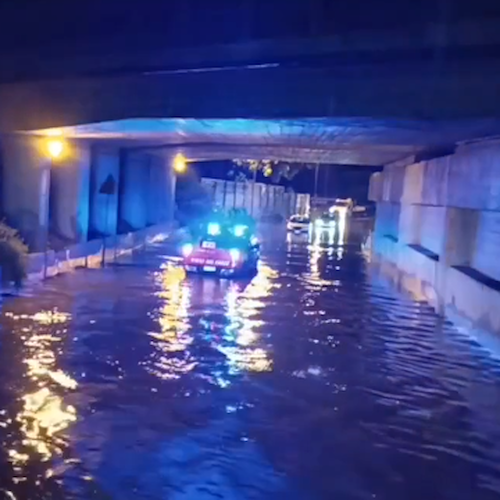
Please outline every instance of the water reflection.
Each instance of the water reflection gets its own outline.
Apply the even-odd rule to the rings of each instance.
[[[343,248],[346,243],[347,225],[345,217],[342,217],[334,227],[323,229],[315,229],[309,233],[308,237],[309,245],[309,249],[322,249],[333,250],[335,247],[339,253],[343,254]]]
[[[337,243],[343,240],[344,236],[339,233],[340,228],[345,231],[345,226],[339,228],[335,228],[324,231],[320,231],[312,237],[307,247],[309,256],[308,261],[308,272],[302,273],[301,281],[317,287],[321,287],[331,285],[337,286],[341,283],[337,280],[329,280],[325,279],[325,271],[329,263],[334,262],[336,271],[340,269],[339,262],[344,258],[344,246],[331,243],[332,237]]]
[[[146,363],[146,370],[159,379],[168,380],[178,379],[190,373],[222,388],[230,387],[235,376],[244,372],[268,372],[272,370],[272,360],[268,346],[264,343],[262,312],[266,305],[266,300],[277,286],[275,279],[279,275],[268,266],[261,265],[258,274],[249,282],[221,280],[213,277],[194,277],[187,279],[183,270],[172,265],[164,268],[156,275],[157,297],[161,300],[161,304],[152,316],[159,328],[149,332],[154,349]],[[193,292],[198,300],[194,303],[190,300]]]
[[[202,277],[186,278],[181,270],[171,266],[157,272],[161,256],[154,253],[151,266],[124,267],[54,280],[40,296],[15,301],[20,311],[47,309],[39,305],[85,296],[75,309],[75,320],[54,310],[2,318],[0,431],[4,453],[17,470],[6,466],[0,488],[11,489],[18,499],[239,498],[333,499],[348,498],[492,500],[500,496],[499,363],[424,307],[365,277],[360,254],[348,251],[340,262],[336,246],[322,243],[310,248],[307,237],[286,257],[282,238],[266,249],[265,261],[254,280],[242,282]],[[65,366],[88,374],[76,383]],[[71,321],[79,345],[73,346],[67,330]],[[78,396],[78,413],[69,403]]]
[[[33,315],[18,315],[8,312],[4,315],[14,322],[13,333],[18,335],[22,343],[25,356],[23,363],[26,368],[26,377],[30,380],[26,393],[20,397],[21,408],[15,418],[22,435],[22,441],[9,449],[9,457],[17,473],[21,475],[23,467],[35,456],[42,461],[48,461],[56,455],[63,453],[65,446],[64,432],[77,418],[76,409],[71,405],[63,403],[65,391],[77,389],[78,384],[74,379],[57,366],[57,358],[62,352],[61,344],[65,337],[70,316],[55,310],[50,311],[40,311]]]
[[[170,264],[155,276],[160,289],[156,295],[163,301],[158,311],[156,319],[161,330],[148,333],[153,338],[152,345],[155,349],[151,355],[151,362],[148,366],[148,371],[160,379],[177,379],[196,368],[196,361],[189,351],[189,346],[193,343],[193,338],[189,331],[190,325],[189,321],[190,289],[185,279],[185,274],[183,270]]]
[[[224,336],[226,343],[217,348],[227,356],[230,373],[234,374],[240,372],[267,372],[272,371],[273,364],[269,346],[265,345],[262,329],[264,325],[262,318],[262,310],[265,306],[265,299],[269,297],[278,285],[272,281],[278,274],[266,265],[261,265],[258,273],[250,283],[245,288],[235,282],[231,287],[226,296],[226,311],[228,322]]]
[[[266,265],[261,265],[258,273],[250,283],[231,282],[225,294],[226,324],[223,329],[222,336],[214,336],[214,348],[225,356],[228,376],[223,376],[223,372],[219,370],[213,374],[218,385],[222,387],[228,387],[231,382],[231,377],[242,372],[263,372],[272,370],[272,361],[268,348],[263,344],[261,328],[265,325],[261,318],[266,299],[277,285],[272,281],[278,274]]]

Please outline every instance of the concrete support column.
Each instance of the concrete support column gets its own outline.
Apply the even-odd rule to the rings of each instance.
[[[32,250],[39,250],[43,244],[43,236],[47,228],[47,220],[46,211],[49,205],[42,203],[48,194],[48,180],[47,172],[49,168],[49,160],[42,156],[40,141],[32,137],[18,136],[2,137],[1,148],[2,180],[2,204],[3,214],[8,224],[19,230],[20,234]]]
[[[165,197],[170,195],[166,190],[165,181],[165,175],[163,171],[169,167],[162,156],[151,156],[148,184],[147,225],[154,225],[162,222],[162,217],[161,208]]]
[[[174,157],[170,155],[164,156],[154,155],[151,157],[150,170],[150,179],[148,201],[148,224],[169,223],[173,222],[175,209],[175,190],[176,178],[173,166],[173,161]]]
[[[102,237],[104,235],[113,235],[117,233],[118,215],[118,199],[120,156],[120,149],[106,146],[94,145],[91,152],[90,195],[90,204],[89,233],[90,239]],[[110,194],[103,193],[108,187],[112,188]]]
[[[61,247],[84,240],[87,236],[88,218],[89,176],[88,170],[89,160],[88,148],[85,144],[68,143],[65,157],[54,163],[46,156],[43,139],[19,135],[2,138],[0,146],[2,173],[2,211],[8,224],[17,229],[32,251],[43,251],[46,246],[47,236],[52,247]]]
[[[69,147],[67,159],[53,164],[51,170],[50,182],[51,186],[50,193],[52,199],[50,213],[50,225],[51,233],[55,239],[60,240],[61,244],[73,244],[82,242],[87,240],[89,225],[90,168],[90,146],[85,143],[72,143]]]
[[[147,216],[150,194],[150,169],[151,157],[144,153],[134,152],[130,152],[122,155],[120,178],[119,203],[119,232],[124,233],[144,228],[147,224]]]

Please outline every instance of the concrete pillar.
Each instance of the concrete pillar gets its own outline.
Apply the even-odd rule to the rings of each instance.
[[[151,157],[150,170],[150,179],[148,199],[148,216],[147,218],[148,224],[172,223],[174,219],[175,207],[175,190],[176,178],[173,166],[173,155],[165,155],[167,156],[153,154]]]
[[[89,235],[90,239],[102,237],[104,235],[113,235],[117,233],[118,215],[118,199],[120,156],[120,149],[115,147],[93,145],[91,152],[90,195]],[[106,184],[111,184],[114,188],[110,194],[106,194],[101,191],[108,186]]]
[[[45,150],[46,140],[34,137],[17,135],[2,138],[0,146],[2,171],[2,210],[8,224],[18,229],[21,235],[32,251],[44,251],[48,230],[50,231],[49,242],[54,248],[81,241],[86,238],[88,225],[88,188],[89,184],[88,169],[89,161],[88,148],[83,144],[69,142],[63,158],[57,161],[51,161],[47,156]]]
[[[150,167],[151,157],[143,152],[130,152],[123,155],[120,168],[119,213],[119,232],[124,233],[144,228],[147,224],[147,216],[149,200],[151,193],[149,192],[150,184]]]
[[[48,206],[44,208],[42,195],[48,194],[48,182],[47,174],[43,172],[49,169],[49,160],[43,157],[41,142],[33,137],[19,136],[3,137],[1,141],[2,183],[2,209],[7,223],[13,227],[19,230],[20,234],[33,251],[42,247],[42,237],[46,227],[46,212]]]
[[[162,215],[161,210],[162,204],[165,196],[170,196],[165,181],[166,176],[163,171],[169,168],[168,164],[163,157],[154,155],[152,155],[150,161],[148,185],[147,224],[150,225],[154,225],[162,222],[161,219]]]
[[[89,223],[90,170],[90,146],[86,143],[73,143],[69,146],[68,157],[62,161],[53,164],[51,170],[50,185],[51,183],[50,224],[51,234],[63,244],[72,244],[86,241],[88,235]]]

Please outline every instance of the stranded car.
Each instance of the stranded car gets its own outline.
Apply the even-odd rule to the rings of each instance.
[[[197,244],[191,243],[185,243],[182,248],[184,270],[189,273],[204,273],[215,274],[226,277],[238,276],[256,273],[260,256],[260,243],[247,226],[238,224],[227,226],[217,223],[209,223],[206,234],[201,238]]]
[[[310,225],[310,221],[309,217],[302,215],[294,215],[290,217],[287,223],[287,229],[288,231],[297,233],[302,232],[308,232]]]

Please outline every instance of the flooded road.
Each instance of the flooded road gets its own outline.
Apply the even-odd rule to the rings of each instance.
[[[0,499],[183,499],[282,499],[487,500],[500,499],[500,364],[487,351],[435,315],[428,306],[411,301],[371,275],[356,245],[341,247],[309,243],[297,237],[287,242],[283,231],[266,231],[261,269],[253,281],[237,282],[199,277],[188,278],[167,258],[173,251],[168,245],[153,247],[104,270],[84,270],[52,280],[28,292],[32,296],[5,300],[2,308],[0,342],[0,436],[2,443],[0,475]]]

